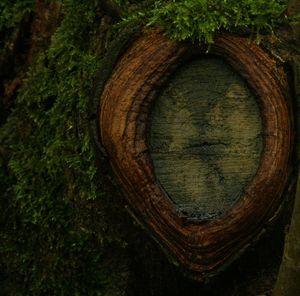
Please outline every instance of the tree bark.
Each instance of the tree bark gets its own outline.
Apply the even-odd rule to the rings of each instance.
[[[1,69],[0,84],[0,137],[8,138],[4,144],[0,141],[0,205],[1,209],[0,222],[0,294],[11,296],[22,295],[59,295],[152,296],[178,295],[237,296],[267,295],[273,286],[282,251],[283,229],[286,220],[284,214],[272,225],[266,226],[269,230],[264,238],[253,246],[239,259],[216,278],[207,283],[201,284],[186,277],[182,271],[171,262],[152,238],[132,220],[127,210],[127,205],[119,187],[113,185],[114,177],[103,156],[98,162],[99,194],[95,200],[85,200],[78,197],[76,182],[82,187],[82,175],[77,175],[78,171],[67,168],[62,175],[51,179],[51,174],[33,175],[30,192],[23,203],[21,198],[17,200],[14,188],[18,189],[23,185],[18,183],[17,177],[11,166],[16,157],[29,147],[29,139],[38,144],[34,138],[44,133],[45,148],[56,133],[76,134],[76,140],[62,152],[71,151],[69,160],[75,157],[71,146],[88,134],[87,123],[66,102],[67,121],[62,125],[65,130],[59,130],[55,120],[38,125],[56,103],[57,97],[69,91],[75,100],[70,103],[75,105],[77,97],[83,96],[81,91],[72,94],[72,87],[79,75],[83,84],[94,77],[80,76],[84,72],[81,67],[83,63],[93,64],[86,53],[100,57],[101,63],[103,54],[109,52],[109,45],[116,36],[114,25],[120,14],[119,8],[110,1],[65,1],[63,5],[60,1],[48,1],[36,0],[34,11],[22,21],[7,39],[7,52],[0,52],[0,63]],[[45,182],[60,182],[61,177],[68,179],[44,203],[38,204],[38,195],[31,201],[28,196],[39,190],[40,178],[44,178]],[[37,208],[45,209],[45,216],[33,223],[28,220],[28,213],[31,208],[30,203]],[[41,116],[34,118],[32,130],[28,132],[23,125],[27,123],[22,116],[39,111]],[[57,157],[58,165],[68,166],[65,162],[59,163],[62,150],[51,150],[53,157]],[[30,102],[21,102],[20,91],[30,94],[25,99],[32,98]],[[294,194],[293,182],[286,193],[289,197]],[[87,4],[90,11],[86,11],[84,6],[77,16],[78,6]],[[32,92],[36,83],[41,83],[39,92]],[[41,82],[34,74],[35,69],[40,75],[44,75]],[[25,173],[30,175],[35,168],[32,164]],[[64,6],[76,6],[67,12]],[[35,76],[33,84],[25,82]],[[53,208],[58,210],[60,216],[55,216]],[[45,90],[49,92],[43,102]],[[59,83],[60,92],[55,90]],[[66,211],[60,212],[63,205]],[[93,5],[98,9],[95,14]],[[64,42],[64,48],[58,47]],[[28,159],[21,159],[26,164]],[[85,149],[80,156],[84,157]],[[68,23],[63,21],[69,17]],[[43,62],[36,63],[39,58]],[[10,127],[11,122],[17,123]],[[84,54],[84,59],[78,54]],[[14,109],[20,110],[17,114]]]
[[[293,296],[300,295],[300,221],[300,175],[298,170],[297,189],[291,223],[288,233],[286,237],[283,257],[273,295],[276,296]],[[299,139],[300,123],[299,117],[300,111],[300,56],[298,55],[293,58],[294,89],[294,93],[296,100],[295,120],[297,133],[296,138],[297,142],[296,147],[298,162],[299,166],[300,152],[300,137]],[[300,2],[297,0],[291,0],[287,11],[289,16],[294,16],[300,13]],[[297,47],[300,48],[300,25],[297,24],[292,27],[294,37],[293,40]]]
[[[299,237],[300,230],[300,174],[298,180],[297,192],[296,197],[292,220],[289,232],[286,238],[284,253],[282,262],[277,282],[274,291],[273,296],[296,296],[300,295],[300,235]]]

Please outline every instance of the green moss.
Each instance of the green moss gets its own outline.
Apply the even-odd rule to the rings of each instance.
[[[112,66],[111,61],[116,59],[118,55],[103,59],[109,45],[117,34],[120,26],[137,19],[144,22],[162,26],[171,37],[180,40],[188,38],[211,42],[215,31],[220,29],[253,28],[259,30],[272,27],[285,18],[278,19],[285,7],[284,1],[267,0],[243,1],[152,1],[118,1],[127,16],[126,20],[116,26],[100,9],[100,1],[63,0],[63,19],[57,31],[52,37],[50,47],[40,54],[29,70],[16,99],[13,109],[7,120],[0,128],[0,208],[0,290],[5,295],[123,295],[129,273],[124,237],[113,224],[105,215],[111,215],[111,221],[121,212],[120,207],[114,203],[115,190],[109,183],[106,176],[107,168],[105,163],[100,163],[100,168],[96,170],[95,153],[89,131],[89,115],[88,108],[93,79],[101,65]],[[0,33],[17,30],[25,16],[34,15],[34,1],[0,1]],[[110,72],[102,72],[102,86]],[[122,42],[120,51],[127,42],[126,37]],[[104,203],[109,204],[109,209],[103,209]]]
[[[30,70],[17,99],[16,107],[3,129],[4,141],[8,141],[12,156],[9,162],[9,167],[12,173],[17,179],[14,189],[18,201],[24,209],[29,204],[30,211],[29,215],[34,223],[45,218],[41,205],[50,200],[52,196],[57,196],[56,191],[61,192],[64,186],[64,197],[72,192],[71,196],[76,196],[83,199],[92,199],[96,198],[95,175],[96,170],[93,161],[94,154],[89,144],[89,140],[85,125],[88,92],[91,87],[92,78],[99,65],[100,59],[88,49],[83,46],[88,43],[86,31],[89,31],[89,24],[94,21],[94,16],[86,5],[77,6],[76,10],[66,7],[66,17],[62,25],[53,37],[52,44],[47,52],[42,54]],[[80,180],[80,186],[74,181],[70,180],[72,175],[76,175]],[[47,208],[49,218],[53,216]],[[34,200],[36,208],[31,206]],[[68,18],[68,12],[73,16]],[[54,201],[54,211],[57,211]]]
[[[5,55],[5,54],[13,49],[14,42],[20,33],[21,27],[25,25],[26,22],[30,17],[34,10],[34,0],[4,0],[0,2],[0,64],[1,70],[0,77],[7,71],[3,65],[4,62],[1,56]]]
[[[0,3],[0,32],[4,30],[10,29],[15,27],[21,22],[25,15],[32,12],[34,8],[34,0],[2,0]]]
[[[40,54],[29,70],[16,99],[15,106],[7,121],[0,129],[1,188],[2,192],[0,199],[1,208],[0,249],[0,289],[7,295],[100,295],[112,293],[118,296],[118,287],[126,278],[126,262],[122,262],[123,241],[112,234],[104,236],[103,232],[106,227],[99,206],[94,200],[113,194],[112,189],[105,184],[107,178],[100,173],[96,174],[95,155],[88,130],[88,102],[94,76],[100,65],[103,54],[113,35],[109,20],[104,19],[96,1],[77,1],[65,0],[63,10],[64,18],[54,37],[48,50]],[[113,250],[119,250],[120,257],[118,269],[104,262],[111,259],[104,255],[108,245],[114,245]]]
[[[167,35],[176,40],[184,40],[189,39],[200,42],[212,43],[215,33],[220,30],[235,31],[247,31],[251,30],[258,37],[260,32],[272,32],[275,27],[287,21],[284,12],[287,6],[287,0],[245,0],[241,1],[237,0],[167,0],[156,0],[150,2],[148,6],[143,8],[139,6],[134,13],[129,13],[124,20],[126,22],[138,19],[147,20],[148,24],[161,26],[165,31]]]

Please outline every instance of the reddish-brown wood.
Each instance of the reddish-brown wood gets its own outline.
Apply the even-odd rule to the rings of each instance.
[[[286,186],[291,170],[291,160],[293,136],[291,110],[287,99],[288,89],[287,77],[282,69],[277,67],[275,62],[259,47],[245,38],[224,34],[218,36],[210,54],[219,55],[226,59],[248,82],[253,91],[258,95],[263,123],[263,131],[264,147],[259,167],[255,176],[245,189],[245,193],[228,213],[221,218],[205,221],[190,220],[186,217],[180,217],[170,199],[156,181],[146,141],[146,131],[151,104],[156,96],[156,91],[176,67],[192,55],[203,55],[205,51],[187,44],[180,44],[169,40],[156,29],[147,29],[133,42],[127,51],[120,59],[101,96],[99,117],[101,140],[109,156],[112,167],[138,220],[151,232],[168,253],[200,280],[206,275],[213,273],[235,258],[242,249],[260,234],[263,228],[274,215],[282,200],[282,194]]]

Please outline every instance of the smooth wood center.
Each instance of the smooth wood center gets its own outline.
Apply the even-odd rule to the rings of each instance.
[[[220,216],[230,209],[242,194],[247,184],[255,175],[259,165],[263,145],[262,132],[262,122],[259,107],[253,95],[241,77],[222,58],[211,57],[207,58],[197,58],[187,63],[176,71],[155,102],[151,116],[150,130],[148,140],[156,177],[158,181],[175,204],[180,212],[188,216],[202,219],[213,218]]]

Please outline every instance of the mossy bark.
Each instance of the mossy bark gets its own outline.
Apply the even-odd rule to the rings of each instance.
[[[299,237],[300,229],[300,176],[298,171],[297,189],[293,213],[291,222],[288,233],[285,239],[285,244],[283,257],[273,295],[276,296],[295,296],[300,294],[300,235]],[[300,125],[299,115],[300,109],[300,57],[298,53],[293,59],[292,64],[294,80],[295,109],[296,135],[296,148],[298,160],[298,165],[299,167],[300,151],[300,137],[299,139]],[[300,3],[296,0],[292,0],[289,2],[288,13],[290,15],[296,15],[300,13]],[[300,45],[299,37],[300,39],[300,25],[296,23],[292,28],[293,34],[292,44],[293,42],[298,49]]]
[[[98,159],[89,148],[89,124],[93,119],[93,115],[88,115],[87,107],[91,85],[84,85],[96,76],[93,66],[101,64],[111,42],[120,34],[114,26],[119,12],[109,5],[102,6],[96,1],[73,1],[34,1],[35,9],[25,15],[21,22],[5,33],[6,50],[0,53],[1,76],[0,185],[1,189],[0,200],[0,295],[105,295],[109,296],[170,295],[251,295],[266,294],[272,289],[281,254],[284,228],[288,215],[282,215],[269,230],[265,238],[251,248],[237,261],[217,278],[206,284],[200,284],[187,278],[178,267],[169,262],[161,249],[131,218],[126,210],[127,205],[118,186],[114,185],[114,178],[104,155],[98,150]],[[285,194],[292,197],[294,188],[293,183]],[[93,175],[93,164],[97,161],[97,173]],[[283,213],[290,212],[287,202]],[[96,194],[92,200],[93,189],[95,184]]]

